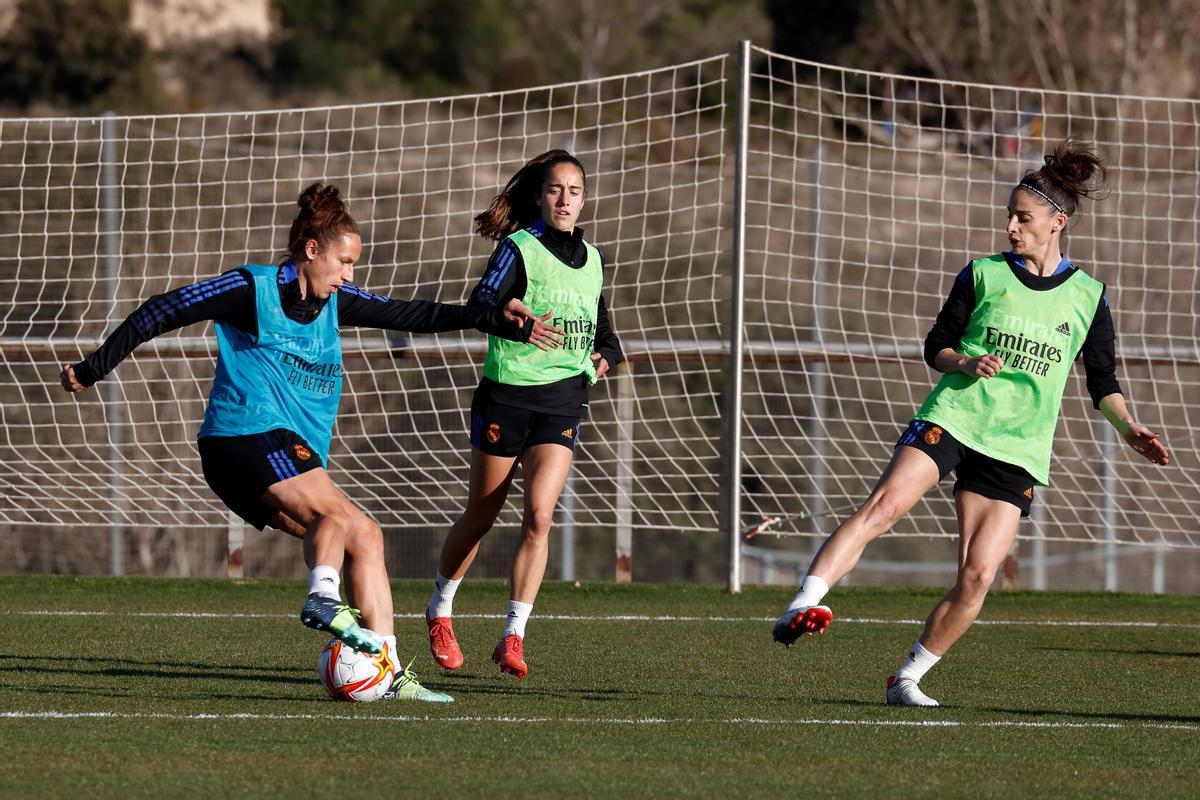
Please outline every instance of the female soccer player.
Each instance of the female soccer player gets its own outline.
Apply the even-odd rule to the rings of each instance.
[[[1114,333],[1104,285],[1070,262],[1060,250],[1062,234],[1084,197],[1093,197],[1104,181],[1105,168],[1091,147],[1068,139],[1047,156],[1041,169],[1027,172],[1008,198],[1006,231],[1012,250],[972,261],[960,272],[924,344],[925,361],[944,374],[899,440],[892,459],[863,506],[835,530],[819,549],[795,598],[773,628],[774,639],[790,647],[802,633],[822,633],[833,619],[829,607],[819,604],[829,589],[855,566],[868,543],[885,532],[952,469],[957,475],[954,490],[960,537],[957,582],[930,613],[921,636],[897,672],[887,680],[886,702],[897,705],[935,706],[939,704],[920,690],[919,681],[976,619],[993,578],[1015,538],[1020,517],[1029,515],[1036,485],[1047,485],[1053,435],[1070,366],[1081,353],[1093,403],[1133,449],[1154,464],[1167,465],[1170,457],[1155,433],[1132,419],[1115,376]]]
[[[623,359],[619,342],[609,323],[606,304],[601,293],[603,258],[575,225],[586,198],[586,176],[582,164],[565,150],[551,150],[530,160],[512,178],[486,211],[475,218],[479,235],[499,242],[472,299],[485,307],[519,297],[536,313],[556,312],[550,322],[564,333],[561,348],[525,352],[491,335],[482,378],[473,398],[470,442],[472,449],[467,505],[444,542],[434,589],[426,611],[432,656],[443,669],[458,669],[464,661],[451,624],[453,596],[476,554],[481,538],[490,530],[505,501],[519,460],[524,476],[524,509],[520,542],[513,562],[506,628],[492,655],[502,672],[521,678],[528,672],[522,649],[525,630],[547,564],[549,532],[556,503],[564,486],[588,406],[589,387]]]
[[[396,654],[392,598],[385,566],[381,528],[338,490],[325,469],[342,385],[341,326],[363,326],[415,332],[440,332],[475,327],[548,347],[554,345],[553,331],[518,302],[488,306],[478,299],[469,307],[393,299],[367,292],[349,283],[363,246],[360,231],[334,186],[314,183],[300,195],[288,242],[289,258],[277,266],[244,265],[207,280],[148,299],[82,362],[64,367],[59,379],[68,392],[79,393],[105,376],[139,345],[156,336],[198,321],[214,320],[219,350],[215,376],[198,442],[205,480],[225,505],[261,531],[267,524],[301,538],[310,573],[310,593],[300,613],[304,625],[329,632],[355,649],[388,657]],[[433,701],[450,701],[450,696],[424,689],[406,669],[398,669],[394,696]],[[361,607],[361,613],[341,602],[339,586],[344,563],[349,593]]]

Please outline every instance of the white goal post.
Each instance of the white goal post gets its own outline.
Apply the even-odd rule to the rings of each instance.
[[[146,297],[238,265],[278,261],[299,190],[315,179],[339,184],[364,230],[365,250],[355,281],[378,293],[462,302],[481,272],[491,246],[471,233],[471,221],[522,162],[547,148],[567,147],[589,168],[589,201],[580,224],[608,258],[605,293],[630,363],[597,390],[566,503],[581,552],[617,533],[693,560],[692,578],[740,583],[741,556],[729,570],[725,545],[753,538],[748,570],[774,553],[802,556],[868,493],[902,428],[935,381],[920,357],[921,342],[954,276],[969,258],[1003,249],[1001,213],[1009,188],[1060,138],[1072,134],[1095,140],[1111,168],[1112,196],[1090,208],[1067,240],[1070,257],[1108,285],[1118,332],[1119,377],[1138,419],[1163,432],[1176,463],[1159,471],[1134,459],[1090,406],[1079,369],[1066,391],[1049,488],[1025,534],[1036,586],[1062,545],[1160,552],[1194,553],[1200,542],[1199,278],[1200,106],[1194,101],[1065,93],[908,78],[808,63],[747,46],[742,70],[735,54],[594,81],[478,95],[322,108],[163,116],[0,119],[0,232],[7,279],[0,333],[0,519],[10,563],[56,534],[94,558],[130,530],[225,531],[229,516],[203,483],[194,444],[216,350],[208,325],[169,334],[141,348],[94,391],[72,400],[57,387],[58,365],[86,354]],[[343,333],[347,384],[330,464],[337,483],[389,531],[422,531],[425,544],[401,557],[431,565],[429,547],[457,516],[465,492],[467,411],[485,342],[477,332],[418,337],[351,328]],[[899,540],[954,535],[953,506],[944,487],[931,493],[896,530]],[[740,442],[721,434],[733,385],[741,407]],[[730,343],[740,337],[740,372],[731,380]],[[499,525],[512,527],[520,508],[511,502]]]

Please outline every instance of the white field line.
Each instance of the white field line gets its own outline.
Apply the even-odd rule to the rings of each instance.
[[[246,619],[293,619],[292,614],[194,612],[184,611],[163,612],[64,610],[14,610],[0,611],[0,615],[50,617],[99,617],[116,616],[148,618]],[[755,623],[774,622],[776,617],[680,615],[593,615],[537,614],[534,618],[539,621],[599,622],[702,622]],[[974,625],[1061,627],[1200,629],[1200,623],[1176,623],[1145,621],[1108,620],[977,620]],[[890,619],[859,617],[836,617],[835,621],[840,624],[905,625],[922,625],[923,619]],[[454,619],[504,619],[504,614],[455,614]],[[424,613],[402,613],[394,616],[399,619],[424,619]]]
[[[450,717],[394,715],[211,713],[175,714],[156,712],[114,712],[0,711],[0,720],[142,719],[176,721],[338,721],[408,723],[466,723],[607,725],[742,725],[787,726],[798,725],[864,727],[1066,729],[1127,730],[1162,730],[1200,733],[1200,725],[1173,723],[1042,722],[1015,720],[981,721],[866,719],[770,719],[748,718],[701,719],[691,718],[602,718],[482,716],[454,716]]]

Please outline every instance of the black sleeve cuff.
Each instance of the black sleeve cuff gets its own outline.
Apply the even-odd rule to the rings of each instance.
[[[94,371],[84,360],[73,365],[73,368],[76,379],[85,387],[90,387],[99,381],[100,377]]]
[[[595,351],[600,354],[607,362],[610,369],[614,368],[620,363],[625,360],[623,354],[619,349],[607,348],[599,348]]]

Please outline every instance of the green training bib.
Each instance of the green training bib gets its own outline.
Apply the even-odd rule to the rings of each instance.
[[[1066,381],[1089,330],[1104,286],[1080,270],[1055,289],[1039,291],[1026,287],[1012,272],[1003,253],[972,261],[976,303],[961,343],[961,352],[972,358],[991,353],[1005,361],[999,374],[988,379],[957,373],[945,374],[914,417],[942,426],[969,448],[1024,469],[1042,485],[1048,485],[1052,444]]]
[[[582,267],[574,268],[563,263],[545,248],[529,230],[519,230],[508,237],[519,248],[526,272],[527,289],[522,302],[537,315],[554,312],[547,323],[565,332],[563,347],[545,351],[530,345],[488,335],[488,351],[482,371],[485,377],[502,384],[522,386],[548,384],[583,373],[593,384],[597,378],[591,356],[597,319],[597,309],[602,286],[602,260],[596,248],[586,241],[587,259]]]

